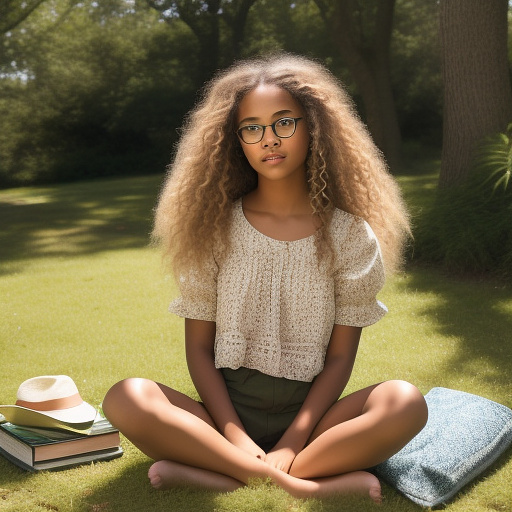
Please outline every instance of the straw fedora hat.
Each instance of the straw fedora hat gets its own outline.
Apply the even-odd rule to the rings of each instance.
[[[82,400],[75,383],[70,377],[63,375],[55,376],[41,376],[32,378],[25,381],[20,385],[17,394],[17,400],[15,405],[0,405],[0,413],[10,422],[17,425],[30,426],[37,426],[59,428],[60,424],[78,429],[85,429],[91,426],[98,414],[95,408]]]

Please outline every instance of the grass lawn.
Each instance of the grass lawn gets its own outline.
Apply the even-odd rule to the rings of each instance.
[[[23,380],[37,375],[62,373],[72,376],[85,400],[98,406],[108,388],[123,377],[138,376],[159,380],[195,397],[185,364],[182,321],[167,313],[167,304],[175,292],[173,282],[163,274],[159,253],[147,245],[152,212],[162,177],[101,180],[83,183],[0,191],[0,404],[15,402],[17,388]],[[482,395],[512,408],[512,291],[498,282],[454,279],[430,269],[408,268],[406,272],[390,280],[379,297],[391,311],[380,323],[365,329],[353,376],[348,387],[349,392],[384,379],[399,378],[413,382],[425,393],[434,386],[449,387]],[[145,476],[151,461],[123,439],[124,456],[116,460],[64,471],[31,474],[21,471],[0,457],[0,510],[8,512],[37,511],[131,512],[162,511],[262,511],[318,512],[375,510],[405,512],[422,509],[384,485],[385,503],[379,508],[359,499],[297,500],[263,482],[227,495],[185,489],[165,492],[152,491]],[[485,474],[463,490],[445,509],[450,512],[512,511],[512,452],[510,448]],[[435,165],[399,178],[415,215],[419,213],[435,186]]]

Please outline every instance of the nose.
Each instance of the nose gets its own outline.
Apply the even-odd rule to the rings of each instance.
[[[266,148],[272,147],[276,147],[280,146],[280,139],[276,137],[276,138],[269,140],[263,140],[263,147]]]
[[[264,135],[262,139],[262,144],[264,148],[275,147],[280,146],[281,143],[280,138],[275,135],[271,129],[266,129],[264,133]]]

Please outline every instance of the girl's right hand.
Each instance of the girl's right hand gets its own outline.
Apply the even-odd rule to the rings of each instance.
[[[266,454],[247,434],[238,436],[236,439],[230,439],[230,442],[239,448],[253,456],[254,456],[264,461],[265,460]]]

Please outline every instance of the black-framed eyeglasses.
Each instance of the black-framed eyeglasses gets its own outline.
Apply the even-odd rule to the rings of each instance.
[[[266,128],[270,126],[275,135],[280,138],[289,138],[294,135],[298,121],[302,119],[302,117],[295,118],[289,117],[283,117],[268,125],[250,124],[243,126],[237,130],[237,134],[244,143],[249,144],[255,144],[259,142],[263,139]]]

